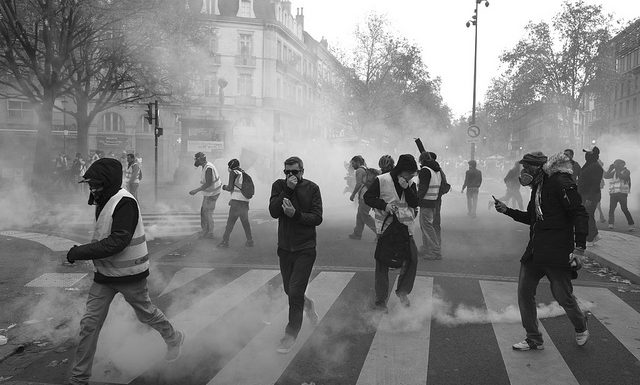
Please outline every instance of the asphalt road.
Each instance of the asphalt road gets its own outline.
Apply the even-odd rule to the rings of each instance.
[[[151,240],[152,274],[149,280],[152,298],[177,326],[189,331],[182,358],[171,365],[163,362],[164,347],[160,338],[139,324],[124,302],[116,300],[102,332],[93,377],[99,383],[164,384],[353,384],[484,384],[489,385],[534,383],[557,384],[638,384],[640,376],[640,295],[634,286],[616,284],[607,277],[593,274],[594,268],[584,270],[574,284],[578,298],[589,301],[591,340],[584,348],[576,346],[571,325],[560,308],[546,307],[551,316],[541,319],[547,349],[539,352],[514,353],[509,346],[524,337],[516,308],[515,289],[520,257],[527,239],[527,228],[488,209],[484,195],[480,200],[477,220],[464,216],[464,201],[459,193],[451,193],[443,209],[443,261],[419,261],[419,271],[409,310],[398,307],[392,294],[389,314],[385,316],[369,311],[373,295],[374,235],[367,231],[361,241],[347,239],[354,224],[355,206],[347,205],[325,207],[324,223],[318,228],[318,256],[308,293],[316,300],[321,319],[318,327],[311,327],[306,320],[293,352],[283,356],[273,352],[286,323],[286,299],[282,291],[276,252],[276,223],[257,211],[252,220],[255,248],[245,248],[241,224],[236,225],[229,250],[214,247],[219,240],[197,240],[186,237]],[[89,265],[63,266],[64,252],[54,252],[32,241],[0,235],[0,329],[16,324],[9,332],[24,337],[26,350],[0,363],[0,382],[22,384],[28,381],[39,383],[64,384],[73,354],[75,337],[91,277]],[[24,286],[47,273],[79,274],[66,276],[73,284],[58,288]],[[81,225],[62,228],[50,224],[36,229],[79,241],[87,238],[87,229]],[[553,301],[546,281],[541,282],[537,300],[545,305]],[[223,216],[228,206],[219,205],[218,213]],[[216,232],[222,233],[223,217]]]

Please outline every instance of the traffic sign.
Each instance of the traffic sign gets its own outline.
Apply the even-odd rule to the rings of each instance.
[[[479,136],[480,134],[480,127],[476,125],[472,125],[468,127],[467,132],[468,136],[472,138],[475,138]]]

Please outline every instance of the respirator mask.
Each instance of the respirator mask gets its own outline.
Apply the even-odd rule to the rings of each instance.
[[[519,177],[519,181],[522,186],[530,186],[534,181],[536,177],[540,171],[538,168],[532,168],[526,167],[521,170]]]

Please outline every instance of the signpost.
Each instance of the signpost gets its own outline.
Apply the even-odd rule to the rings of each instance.
[[[474,124],[473,124],[468,127],[467,132],[468,135],[470,139],[467,140],[468,143],[470,143],[471,150],[470,153],[470,160],[474,160],[475,158],[476,143],[477,143],[479,139],[478,138],[480,134],[480,127]]]

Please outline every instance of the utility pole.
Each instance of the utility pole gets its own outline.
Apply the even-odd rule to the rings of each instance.
[[[470,27],[472,24],[475,28],[474,55],[473,87],[473,102],[472,109],[471,126],[476,126],[476,91],[477,69],[477,57],[478,35],[478,5],[484,2],[486,7],[490,6],[488,0],[475,0],[475,7],[474,14],[471,19],[472,20],[467,21],[466,26]],[[475,158],[476,145],[475,141],[472,141],[470,151],[470,160],[474,160]]]

